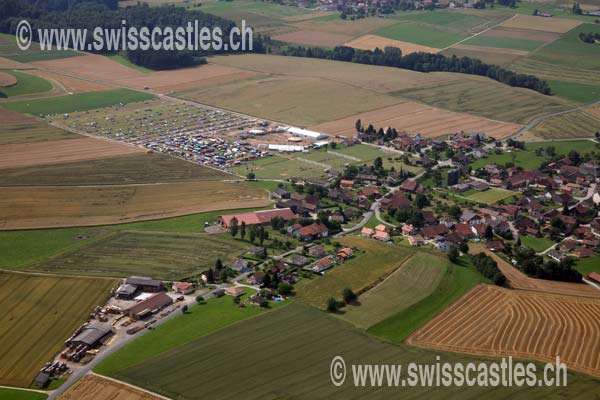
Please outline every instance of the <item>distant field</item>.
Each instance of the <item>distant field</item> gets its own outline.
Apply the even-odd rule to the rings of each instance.
[[[570,150],[575,150],[581,153],[586,153],[595,148],[597,144],[589,140],[580,140],[570,141],[547,141],[529,142],[525,144],[525,148],[530,151],[534,151],[538,148],[545,149],[549,147],[554,147],[556,154],[566,156]]]
[[[17,386],[29,387],[41,367],[48,361],[63,347],[63,343],[86,318],[93,308],[107,299],[115,281],[106,279],[58,278],[8,273],[0,273],[0,307],[3,311],[0,315],[0,385]]]
[[[153,95],[125,89],[116,89],[101,92],[76,94],[43,99],[23,101],[18,101],[0,104],[3,107],[19,112],[35,115],[44,115],[70,113],[78,111],[86,111],[92,109],[113,106],[120,103],[124,103],[139,102],[154,99]]]
[[[594,137],[595,133],[600,129],[600,117],[584,110],[580,110],[551,117],[542,121],[527,133],[545,139],[589,138]]]
[[[88,400],[113,399],[140,400],[159,400],[161,398],[123,384],[94,375],[86,375],[79,380],[70,388],[59,397],[60,400]]]
[[[394,92],[395,95],[423,102],[433,106],[460,112],[470,113],[493,119],[515,123],[526,123],[536,116],[547,113],[566,110],[571,107],[562,100],[539,94],[527,89],[513,88],[487,79],[473,78],[464,78],[460,80],[431,86]]]
[[[45,61],[77,57],[82,54],[71,50],[52,50],[50,51],[42,51],[19,54],[5,55],[5,57],[14,61],[22,63],[27,63],[41,61]]]
[[[432,27],[425,27],[417,24],[407,23],[401,23],[382,28],[374,32],[373,34],[396,40],[404,41],[435,48],[444,48],[453,44],[467,37],[467,36],[436,29]]]
[[[57,140],[81,138],[81,136],[71,132],[54,127],[43,122],[37,122],[33,119],[32,122],[6,123],[0,131],[0,145],[25,143]],[[0,109],[0,118],[4,118],[3,111],[9,112],[9,110],[4,110]]]
[[[431,47],[419,45],[413,43],[386,38],[381,36],[372,35],[364,35],[343,44],[346,46],[352,47],[356,49],[369,50],[373,51],[378,48],[381,50],[387,47],[394,47],[399,48],[404,55],[416,52],[425,52],[436,53],[438,49]]]
[[[175,399],[188,400],[201,398],[221,400],[271,398],[320,399],[376,399],[397,397],[398,387],[354,387],[349,373],[343,386],[337,387],[332,384],[328,370],[334,356],[341,355],[347,364],[407,364],[411,362],[424,365],[434,364],[436,355],[440,355],[445,363],[480,362],[471,357],[447,353],[441,354],[402,345],[395,345],[372,338],[344,322],[313,309],[297,304],[292,304],[274,312],[252,318],[181,346],[113,375],[114,377]],[[402,388],[402,395],[412,399],[453,398],[502,398],[508,396],[512,399],[559,399],[562,395],[590,397],[597,386],[597,380],[585,376],[570,374],[567,387],[502,387],[494,388],[478,386],[420,387]],[[218,357],[209,357],[216,349],[220,349]],[[230,383],[235,372],[235,384]]]
[[[347,236],[338,240],[345,246],[357,248],[367,253],[353,258],[325,272],[324,276],[314,280],[298,289],[297,296],[300,301],[321,309],[326,308],[326,302],[329,297],[334,297],[341,301],[343,288],[349,287],[356,292],[366,289],[369,285],[373,284],[386,275],[396,270],[412,254],[412,249],[393,245],[388,245],[375,240],[352,236]]]
[[[342,45],[353,38],[350,36],[326,32],[310,31],[299,30],[280,34],[272,37],[275,40],[295,44],[310,46],[329,47],[331,48]]]
[[[600,100],[600,85],[592,85],[563,81],[555,81],[553,80],[548,82],[554,95],[573,101],[581,103],[592,103]]]
[[[74,162],[52,164],[40,166],[0,169],[0,186],[55,185],[105,185],[128,184],[157,183],[161,182],[168,183],[188,181],[216,181],[230,178],[233,176],[217,170],[181,160],[164,154],[150,153],[152,154],[138,154]],[[4,137],[0,133],[0,140]]]
[[[31,74],[19,71],[2,71],[16,78],[17,83],[8,87],[0,87],[0,97],[11,97],[48,92],[53,88],[52,83],[45,79]]]
[[[471,193],[464,193],[460,195],[463,196],[473,201],[474,201],[486,204],[492,204],[519,194],[520,193],[516,192],[493,188],[491,188],[482,192],[474,191]]]
[[[234,209],[244,207],[261,207],[271,204],[267,197],[267,192],[262,189],[236,184],[212,181],[146,185],[72,187],[64,186],[20,187],[3,187],[0,199],[0,230],[15,229],[32,229],[51,227],[88,226],[114,224],[159,219],[210,211]]]
[[[170,350],[194,341],[218,330],[268,311],[268,309],[253,306],[241,308],[234,303],[230,297],[212,298],[207,300],[206,304],[190,307],[187,313],[176,317],[120,349],[103,361],[93,371],[105,375],[112,375],[119,372],[124,372],[131,367],[153,358]],[[280,305],[286,305],[290,302],[284,302]]]
[[[125,57],[119,54],[110,54],[112,55],[107,55],[107,57],[129,68],[131,68],[141,72],[147,73],[154,72],[154,70],[135,64]]]
[[[487,281],[482,275],[478,273],[468,259],[464,256],[459,259],[458,264],[448,264],[447,271],[438,285],[432,293],[420,301],[376,324],[367,331],[371,334],[398,343],[403,342],[409,335],[447,307],[469,290],[478,284]]]
[[[600,337],[600,326],[597,322],[596,316],[600,309],[600,300],[509,290],[489,285],[480,285],[452,305],[409,338],[407,343],[423,347],[441,350],[493,356],[511,356],[524,359],[534,359],[546,362],[555,362],[555,357],[560,354],[560,361],[572,369],[600,377],[599,359]]]
[[[530,74],[549,80],[556,80],[574,82],[586,85],[591,85],[600,86],[600,77],[595,69],[588,69],[580,68],[576,65],[570,66],[560,65],[547,62],[540,62],[529,57],[518,61],[510,65],[510,69],[516,72]]]
[[[272,77],[259,79],[252,79],[210,88],[177,93],[178,97],[281,122],[302,126],[308,126],[340,118],[360,112],[368,111],[397,103],[399,100],[394,97],[368,91],[358,87],[316,78]]]
[[[46,394],[37,392],[21,390],[16,389],[0,388],[0,400],[43,400],[48,397]]]
[[[498,37],[480,35],[463,42],[464,45],[481,46],[497,48],[503,48],[527,51],[531,51],[539,47],[544,44],[544,42],[531,40],[520,38]]]
[[[569,31],[578,26],[582,22],[574,20],[570,20],[559,18],[548,18],[530,15],[518,15],[514,18],[506,21],[500,26],[508,28],[527,29],[558,33],[564,33]]]
[[[489,64],[502,66],[506,66],[522,58],[528,54],[528,52],[506,49],[493,48],[480,46],[470,46],[459,44],[443,51],[441,54],[448,56],[456,55],[458,57],[466,57],[475,58]]]
[[[419,252],[410,258],[399,268],[381,283],[360,296],[358,300],[359,304],[344,307],[340,317],[360,328],[366,329],[375,324],[401,311],[427,297],[436,289],[446,272],[448,262],[439,255]]]
[[[76,250],[62,254],[30,268],[35,271],[66,274],[125,277],[135,275],[146,275],[165,280],[177,280],[205,270],[213,266],[219,257],[225,264],[237,256],[242,254],[247,248],[244,243],[212,235],[131,232],[125,231],[104,237]]]

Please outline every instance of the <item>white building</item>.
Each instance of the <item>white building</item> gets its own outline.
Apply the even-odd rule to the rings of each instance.
[[[321,133],[304,129],[293,127],[287,128],[287,132],[294,135],[306,137],[315,140],[320,140],[324,139],[328,137],[328,135]]]
[[[288,145],[269,144],[267,149],[271,150],[283,152],[300,152],[304,151],[304,146]]]

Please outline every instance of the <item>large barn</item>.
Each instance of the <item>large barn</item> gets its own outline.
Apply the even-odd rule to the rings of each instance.
[[[230,228],[233,218],[237,219],[238,225],[241,225],[243,221],[247,226],[254,225],[268,225],[274,217],[278,217],[286,221],[298,218],[298,216],[289,208],[284,208],[282,209],[278,209],[259,211],[249,213],[233,214],[219,216],[217,220],[219,224],[220,224],[226,228]]]

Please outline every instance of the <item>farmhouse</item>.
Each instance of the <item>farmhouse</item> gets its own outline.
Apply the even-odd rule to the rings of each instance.
[[[104,338],[113,333],[113,332],[110,326],[106,324],[97,323],[93,323],[82,328],[78,334],[71,338],[66,341],[66,345],[70,347],[77,347],[82,345],[89,348],[96,347],[100,342]]]
[[[222,215],[218,217],[217,222],[225,228],[230,228],[234,217],[237,221],[238,225],[241,225],[243,221],[247,226],[252,225],[269,225],[272,219],[278,217],[285,221],[289,221],[298,217],[290,208],[284,208],[282,209],[268,210],[237,214]]]
[[[191,293],[194,291],[194,287],[192,283],[186,282],[175,282],[173,285],[173,290],[174,292],[186,295]]]
[[[149,315],[155,311],[153,310],[159,310],[172,304],[173,304],[173,300],[167,294],[160,292],[162,293],[157,293],[123,311],[123,314],[132,318],[141,319]]]

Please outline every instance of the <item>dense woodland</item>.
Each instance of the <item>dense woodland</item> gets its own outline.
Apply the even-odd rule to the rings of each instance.
[[[369,50],[360,50],[345,46],[338,46],[333,49],[316,48],[299,46],[287,46],[274,50],[276,54],[290,56],[318,58],[372,65],[377,65],[401,68],[422,72],[432,72],[437,71],[463,73],[488,77],[502,83],[515,87],[527,88],[548,95],[552,93],[547,82],[532,75],[519,74],[501,67],[484,63],[480,60],[467,57],[447,57],[443,55],[420,52],[403,55],[400,49],[393,47],[387,47],[383,50],[377,48],[373,51]]]
[[[93,2],[84,2],[80,0],[48,0],[44,1],[24,0],[0,0],[0,32],[15,33],[17,25],[21,19],[27,19],[34,29],[33,39],[37,41],[36,28],[87,28],[89,33],[97,26],[105,28],[122,28],[122,20],[127,21],[127,27],[173,27],[186,26],[189,21],[199,20],[199,27],[220,27],[224,33],[223,40],[228,40],[230,30],[235,26],[234,22],[195,10],[190,11],[182,7],[150,7],[145,5],[123,8],[117,8],[116,0],[97,0]],[[170,69],[205,63],[204,56],[215,54],[214,50],[202,51],[168,51],[138,50],[123,54],[132,62],[153,69]],[[255,35],[253,45],[253,52],[264,52],[263,38]],[[92,42],[94,36],[88,33],[85,44]]]

